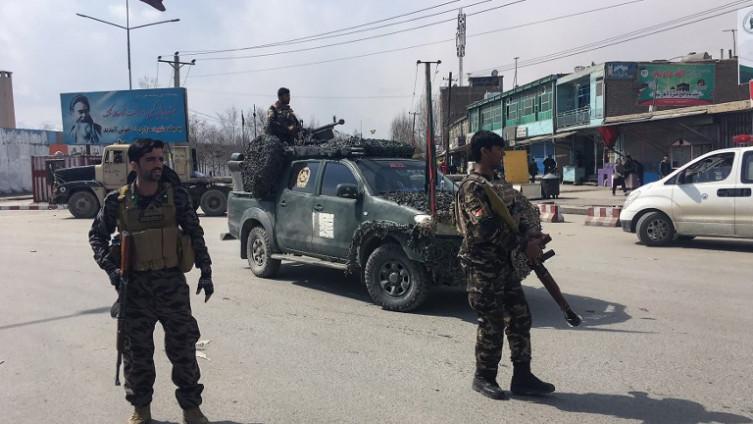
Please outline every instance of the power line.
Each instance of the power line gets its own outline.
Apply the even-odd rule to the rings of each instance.
[[[371,52],[363,54],[333,58],[324,60],[272,67],[243,70],[209,74],[195,75],[194,78],[199,78],[234,75],[271,71],[324,64],[336,62],[356,59],[385,54],[392,53],[451,42],[455,42],[455,38],[448,38],[448,39],[416,44],[408,46]],[[531,26],[556,20],[598,12],[644,1],[645,0],[636,0],[632,1],[570,14],[508,27],[499,28],[497,29],[468,35],[469,38]]]
[[[318,39],[324,38],[329,35],[341,32],[389,21],[434,9],[450,4],[459,2],[461,0],[453,0],[405,13],[361,24],[320,33],[286,40],[263,44],[259,44],[252,46],[229,49],[207,50],[187,50],[182,52],[187,56],[229,52],[256,49],[301,43]],[[426,15],[426,16],[415,18],[415,20],[428,18],[436,15]],[[488,2],[493,0],[484,0]],[[377,28],[371,28],[370,30]]]
[[[601,49],[672,30],[704,21],[733,12],[740,9],[747,7],[748,4],[753,3],[749,0],[737,1],[699,12],[647,27],[624,34],[612,37],[596,42],[537,57],[518,63],[518,67],[528,67],[573,56],[579,54]],[[482,73],[492,69],[497,69],[503,71],[508,71],[514,69],[515,64],[508,64],[495,67],[483,69],[474,73]],[[731,7],[734,8],[731,10],[725,10]]]
[[[232,60],[265,57],[309,51],[331,47],[351,44],[355,43],[389,36],[425,28],[450,22],[455,22],[457,18],[452,18],[439,21],[433,22],[417,26],[380,34],[373,35],[355,39],[316,46],[273,52],[242,56],[228,56],[204,58],[203,61],[218,60]],[[472,16],[497,10],[506,7],[525,2],[526,0],[515,0],[510,2],[494,7],[467,14],[467,16]]]
[[[351,96],[336,96],[314,95],[302,95],[296,94],[295,99],[325,99],[329,100],[370,99],[405,99],[411,97],[410,95],[373,95]],[[225,95],[252,97],[269,98],[271,97],[270,93],[252,93],[220,91],[208,89],[194,88],[189,88],[193,91],[205,92],[209,93]]]

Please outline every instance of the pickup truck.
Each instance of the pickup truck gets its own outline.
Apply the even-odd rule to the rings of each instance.
[[[67,204],[69,212],[76,218],[93,218],[99,210],[107,193],[120,188],[128,182],[129,168],[127,157],[128,144],[114,144],[105,147],[101,164],[54,170],[53,181],[53,202],[59,204]],[[230,190],[231,182],[229,178],[206,177],[196,172],[194,151],[189,145],[171,145],[167,151],[167,163],[177,174],[191,196],[194,207],[199,208],[208,216],[219,216],[225,213],[227,205],[227,194]]]
[[[337,268],[350,273],[359,273],[373,302],[387,310],[410,311],[420,306],[432,287],[439,285],[465,285],[464,279],[456,256],[462,239],[451,224],[432,221],[432,217],[414,200],[424,198],[425,164],[421,161],[403,158],[352,157],[337,159],[304,159],[291,161],[282,174],[272,195],[259,199],[244,191],[241,172],[242,154],[235,154],[229,164],[234,185],[228,200],[228,233],[222,235],[223,240],[240,240],[240,258],[247,259],[252,272],[258,277],[271,278],[278,272],[282,260]],[[449,210],[456,185],[440,173],[437,193]],[[404,199],[414,199],[411,204]]]

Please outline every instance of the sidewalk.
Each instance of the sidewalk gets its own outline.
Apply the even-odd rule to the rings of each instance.
[[[0,211],[36,210],[54,210],[67,209],[66,205],[58,205],[46,203],[33,203],[33,195],[12,195],[10,196],[0,196]]]
[[[600,187],[593,185],[580,185],[562,184],[560,187],[560,195],[558,199],[553,199],[545,200],[541,199],[532,201],[536,203],[553,202],[560,206],[560,211],[564,214],[569,214],[586,215],[589,206],[613,206],[622,207],[626,197],[619,189],[614,197],[612,196],[611,189],[604,187]]]

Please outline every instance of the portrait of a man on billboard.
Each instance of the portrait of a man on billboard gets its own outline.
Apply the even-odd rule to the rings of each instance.
[[[99,144],[102,131],[101,125],[95,123],[91,115],[90,104],[89,99],[84,95],[77,95],[70,101],[69,110],[72,116],[74,124],[69,130],[71,137],[75,140],[75,144]]]

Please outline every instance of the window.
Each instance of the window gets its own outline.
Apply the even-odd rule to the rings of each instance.
[[[539,112],[547,112],[551,111],[551,90],[545,88],[539,95]]]
[[[522,114],[523,116],[532,115],[535,113],[534,106],[534,101],[535,95],[531,94],[526,96],[522,98],[523,109]]]
[[[367,185],[374,195],[400,192],[405,193],[422,193],[425,189],[425,163],[421,161],[405,159],[363,159],[356,162],[356,163]],[[454,192],[456,188],[455,184],[448,178],[438,172],[437,190],[447,192]]]
[[[485,105],[481,108],[481,117],[480,128],[484,130],[496,130],[502,128],[501,109],[501,102],[495,101],[495,102]]]
[[[517,120],[518,118],[518,99],[516,98],[511,98],[507,100],[507,112],[508,114],[507,119],[510,120]]]
[[[724,181],[730,175],[734,160],[734,153],[723,153],[708,157],[688,167],[683,173],[682,184],[693,184]]]
[[[341,184],[348,184],[357,185],[357,181],[347,166],[341,163],[333,162],[326,163],[326,165],[323,177],[321,192],[322,195],[329,196],[337,196],[337,187]]]
[[[312,161],[308,162],[302,162],[294,163],[291,169],[290,179],[288,183],[288,189],[297,192],[310,193],[314,193],[320,162],[318,161]]]
[[[125,163],[124,156],[125,152],[123,151],[111,150],[109,153],[107,162],[115,164],[121,164]]]
[[[743,157],[742,176],[742,183],[753,183],[753,150],[745,153]]]
[[[479,131],[479,110],[477,109],[473,109],[475,110],[470,111],[470,132],[475,132]]]

